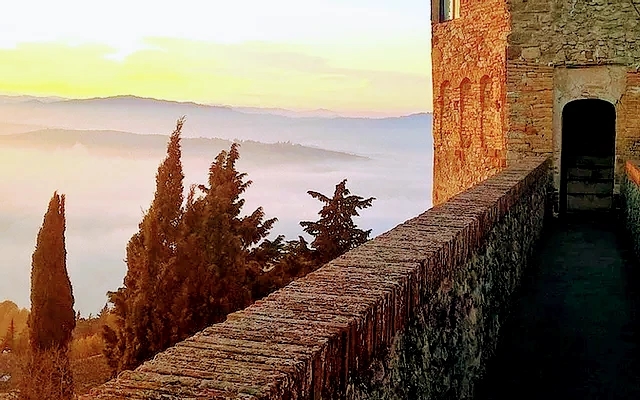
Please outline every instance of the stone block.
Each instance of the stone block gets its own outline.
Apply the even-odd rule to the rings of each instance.
[[[569,181],[567,184],[567,193],[572,194],[598,194],[609,195],[613,193],[613,180],[603,182],[585,181]]]
[[[611,168],[614,164],[614,156],[580,156],[575,159],[574,165],[581,167],[596,168]]]
[[[522,50],[522,57],[527,60],[530,60],[539,58],[541,54],[540,47],[527,47]]]
[[[567,212],[576,211],[605,211],[611,209],[613,202],[612,196],[607,196],[591,194],[567,194]]]
[[[593,173],[594,172],[590,169],[586,168],[569,168],[567,171],[567,175],[568,179],[584,179],[591,178]]]

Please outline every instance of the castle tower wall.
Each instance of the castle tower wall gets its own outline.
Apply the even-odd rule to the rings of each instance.
[[[474,1],[435,1],[432,5],[434,22],[432,26],[432,41],[434,116],[433,132],[434,140],[434,180],[433,203],[438,204],[496,173],[506,165],[505,129],[506,69],[506,49],[509,24],[506,3],[502,0]],[[440,14],[444,6],[451,9],[451,14],[461,15],[445,22],[439,22]]]
[[[434,204],[438,204],[526,156],[535,155],[553,155],[555,172],[554,181],[556,195],[560,192],[562,156],[562,118],[564,107],[575,100],[601,99],[615,106],[615,193],[622,177],[624,160],[640,160],[640,14],[640,5],[624,0],[496,0],[480,1],[458,0],[433,0],[432,48],[434,108]],[[443,22],[442,14],[454,18]]]
[[[613,104],[616,110],[615,189],[616,193],[623,173],[623,161],[640,159],[640,53],[640,6],[634,7],[630,1],[596,0],[590,2],[570,0],[512,0],[508,2],[511,19],[511,31],[508,37],[507,60],[507,163],[512,164],[528,154],[552,154],[554,161],[554,183],[557,195],[561,190],[562,113],[565,106],[573,101],[583,99],[601,99]]]

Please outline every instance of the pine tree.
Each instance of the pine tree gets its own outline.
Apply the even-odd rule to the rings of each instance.
[[[115,292],[109,292],[109,299],[114,305],[114,311],[118,321],[117,331],[105,325],[103,336],[105,343],[105,352],[111,366],[116,370],[131,369],[172,344],[171,296],[158,296],[159,293],[174,293],[180,291],[180,283],[176,278],[176,251],[180,234],[184,197],[183,174],[181,160],[181,132],[184,121],[184,117],[177,121],[176,128],[170,137],[166,157],[159,167],[156,176],[156,191],[151,205],[139,225],[139,231],[133,235],[127,246],[126,261],[128,269],[124,281],[124,287]]]
[[[260,273],[260,266],[251,257],[251,248],[266,237],[277,218],[264,220],[265,214],[261,207],[245,217],[240,216],[244,202],[241,196],[251,184],[251,180],[245,180],[246,174],[237,172],[236,163],[239,158],[239,145],[235,142],[228,151],[222,151],[211,165],[209,172],[208,186],[202,185],[197,186],[202,195],[196,196],[194,187],[190,192],[183,219],[184,234],[178,250],[184,278],[186,283],[174,310],[179,328],[178,337],[182,338],[200,330],[209,325],[220,321],[229,313],[245,307],[252,302],[253,283]]]
[[[259,299],[280,288],[285,286],[295,279],[304,276],[316,269],[319,264],[314,258],[313,252],[309,249],[308,244],[305,239],[301,236],[296,240],[292,240],[284,242],[284,236],[280,235],[274,241],[264,240],[262,244],[253,251],[253,255],[258,261],[260,265],[264,266],[261,274],[255,281],[253,285],[253,295],[254,299]]]
[[[311,245],[315,249],[317,262],[321,264],[325,263],[360,245],[368,240],[371,230],[364,230],[358,229],[353,220],[353,216],[359,216],[358,210],[370,207],[375,198],[371,197],[365,200],[362,196],[350,195],[350,191],[346,187],[346,179],[336,185],[334,196],[330,198],[318,192],[308,190],[308,194],[324,203],[323,207],[319,213],[321,218],[317,222],[305,221],[299,223],[307,233],[315,237]]]
[[[74,299],[66,265],[65,230],[66,226],[65,215],[65,196],[55,193],[51,199],[41,228],[38,234],[36,248],[32,257],[31,286],[31,310],[28,322],[30,330],[30,343],[31,353],[35,360],[47,353],[57,354],[59,363],[54,371],[50,371],[46,378],[59,388],[59,393],[62,398],[69,399],[73,397],[73,382],[70,371],[68,356],[69,344],[75,324]]]
[[[0,352],[6,350],[14,351],[15,332],[15,328],[14,319],[12,318],[9,325],[6,333],[3,339],[0,343]]]
[[[5,345],[12,351],[14,350],[15,342],[15,327],[14,320],[12,317],[5,339]]]

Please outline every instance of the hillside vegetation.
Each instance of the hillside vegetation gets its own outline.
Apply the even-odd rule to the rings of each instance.
[[[0,135],[0,145],[25,148],[48,149],[63,149],[80,148],[94,154],[117,156],[139,157],[143,156],[158,157],[164,153],[167,139],[167,135],[137,134],[126,132],[107,130],[85,130],[43,129],[18,134]],[[243,155],[252,162],[281,164],[320,161],[364,161],[365,157],[338,151],[334,151],[287,142],[269,143],[263,143],[251,140],[235,141],[217,138],[183,138],[182,146],[183,154],[187,157],[205,157],[209,159],[236,142],[243,145]]]

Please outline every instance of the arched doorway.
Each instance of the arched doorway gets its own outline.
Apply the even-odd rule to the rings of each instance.
[[[605,211],[611,209],[613,204],[614,169],[615,155],[615,107],[610,103],[602,100],[592,99],[571,101],[564,108],[562,114],[561,186],[560,195],[560,213],[587,211]]]

